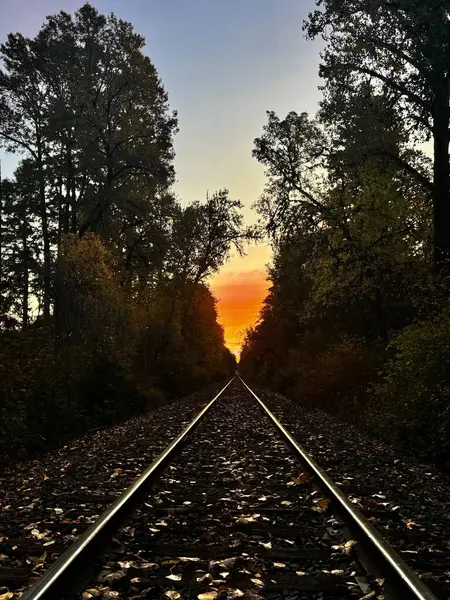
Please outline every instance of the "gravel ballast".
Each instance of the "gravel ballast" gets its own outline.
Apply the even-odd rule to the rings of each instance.
[[[121,543],[103,564],[103,579],[92,583],[100,593],[91,597],[145,598],[192,597],[184,592],[194,580],[198,594],[216,593],[216,597],[238,597],[243,588],[246,597],[309,598],[364,596],[355,582],[360,570],[350,553],[342,550],[345,540],[325,509],[310,480],[302,481],[300,469],[281,444],[252,399],[234,382],[230,389],[199,430],[195,438],[174,463],[176,475],[168,470],[135,526],[128,527],[122,534],[128,543]],[[86,528],[123,491],[221,388],[217,386],[160,408],[145,416],[80,438],[60,450],[26,463],[10,464],[1,474],[0,507],[0,598],[17,598]],[[361,434],[358,430],[318,411],[307,411],[281,395],[258,389],[259,395],[293,435],[430,586],[440,598],[450,598],[450,520],[449,477],[432,468],[396,454],[390,447]],[[161,546],[201,546],[203,554],[181,562],[180,557],[141,554],[144,545],[149,548],[158,541]],[[296,550],[305,547],[327,550],[319,566],[288,557],[291,545]],[[343,589],[334,597],[332,590],[314,590],[320,572]],[[214,544],[224,547],[225,543],[237,551],[205,559]],[[157,564],[158,573],[150,569],[140,585],[130,583],[142,576],[138,563]],[[308,522],[309,533],[288,536],[286,530],[303,522]],[[240,553],[241,558],[227,562],[229,575],[220,579],[216,572],[222,561],[235,558]],[[287,549],[286,556],[269,556],[274,548]],[[169,515],[168,506],[185,507],[184,512]],[[312,588],[297,592],[294,586],[301,581]],[[119,572],[114,585],[105,576]],[[286,577],[284,596],[279,587],[282,577]],[[151,594],[144,585],[150,574]],[[207,575],[202,588],[196,578]],[[268,527],[284,534],[276,536]],[[163,560],[179,562],[163,565]],[[242,551],[249,556],[242,562]],[[186,585],[188,572],[192,581]]]

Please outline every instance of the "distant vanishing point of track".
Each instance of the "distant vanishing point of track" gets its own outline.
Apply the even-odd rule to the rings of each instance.
[[[21,597],[25,600],[77,598],[169,599],[198,598],[202,600],[237,598],[308,599],[371,598],[431,600],[438,598],[404,562],[288,433],[266,406],[237,375],[222,389],[144,472]],[[82,507],[90,506],[86,497]]]

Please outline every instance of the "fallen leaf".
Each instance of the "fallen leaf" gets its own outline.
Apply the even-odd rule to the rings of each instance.
[[[181,575],[178,575],[173,574],[166,576],[166,578],[175,581],[181,581],[182,578]]]
[[[165,596],[166,596],[172,600],[176,600],[180,598],[181,596],[181,594],[174,590],[170,590],[165,592]]]
[[[0,595],[0,600],[9,600],[13,598],[14,596],[14,594],[10,592],[6,592],[5,594]]]
[[[358,543],[357,542],[356,540],[349,540],[343,545],[343,549],[346,554],[349,555],[351,554],[353,546]]]
[[[327,509],[330,503],[330,500],[328,499],[324,498],[320,500],[319,500],[317,504],[312,508],[317,512],[325,512]]]
[[[302,472],[297,478],[293,479],[293,483],[301,485],[302,484],[304,484],[308,482],[310,478],[309,474],[305,472]]]
[[[217,591],[210,591],[212,592],[208,592],[200,594],[197,596],[198,600],[214,600],[217,596]]]

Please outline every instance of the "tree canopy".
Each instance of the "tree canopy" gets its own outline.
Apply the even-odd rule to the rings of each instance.
[[[400,444],[410,444],[422,424],[426,430],[424,444],[415,448],[427,458],[442,460],[450,446],[450,427],[448,417],[447,373],[436,368],[445,353],[442,340],[448,332],[448,277],[450,265],[449,115],[450,5],[442,0],[427,3],[411,1],[317,0],[317,8],[304,23],[305,34],[310,40],[320,36],[324,42],[320,68],[323,95],[317,116],[290,111],[283,119],[270,110],[261,135],[254,142],[253,156],[266,168],[266,188],[255,206],[260,215],[260,225],[272,242],[275,257],[270,273],[271,287],[255,328],[248,330],[239,368],[248,376],[296,396],[307,406],[320,406]],[[413,376],[411,365],[421,365]]]
[[[22,158],[12,179],[1,181],[0,206],[0,365],[11,364],[11,368],[0,384],[1,450],[38,440],[57,441],[70,428],[73,434],[89,425],[124,417],[161,401],[162,394],[175,395],[224,377],[234,368],[235,359],[225,347],[222,328],[217,322],[216,304],[206,282],[227,259],[233,246],[242,252],[243,242],[249,235],[242,222],[241,203],[223,189],[206,195],[205,199],[184,207],[171,189],[175,179],[173,139],[179,125],[156,67],[143,52],[145,41],[130,24],[112,14],[104,16],[87,3],[72,15],[64,12],[49,16],[34,39],[11,33],[0,49],[0,145]],[[97,392],[95,398],[85,390],[93,386]]]

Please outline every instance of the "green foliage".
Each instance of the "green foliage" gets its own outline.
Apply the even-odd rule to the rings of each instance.
[[[448,31],[448,3],[441,0],[431,0],[425,3],[414,0],[402,0],[395,2],[364,0],[316,0],[317,10],[313,11],[303,26],[309,38],[321,36],[325,42],[319,74],[325,79],[323,108],[326,121],[341,123],[350,117],[347,108],[355,94],[371,89],[382,95],[386,105],[409,134],[405,139],[410,145],[410,152],[404,153],[395,146],[384,145],[382,154],[405,172],[413,176],[422,189],[433,197],[434,258],[435,268],[441,276],[448,276],[450,267],[450,213],[448,207],[450,183],[449,163],[450,121],[449,105],[450,91],[448,84],[448,58],[450,50]],[[420,142],[433,140],[433,169],[423,168],[423,163],[418,165],[414,156]],[[392,127],[387,127],[386,132],[393,133]]]
[[[397,81],[395,72],[389,72],[389,82],[366,70],[370,67],[382,72],[384,63],[377,64],[363,35],[378,36],[371,49],[377,52],[385,39],[372,25],[380,20],[378,13],[361,19],[362,12],[371,9],[364,0],[340,3],[323,1],[324,13],[311,16],[309,34],[326,33],[327,44],[323,72],[327,81],[321,110],[315,119],[291,112],[283,120],[270,112],[262,136],[256,139],[253,155],[266,169],[267,185],[257,204],[262,226],[273,241],[274,261],[270,274],[272,285],[255,328],[247,333],[239,369],[250,378],[294,396],[307,407],[319,407],[376,432],[405,449],[412,447],[423,457],[442,462],[450,442],[448,412],[446,354],[448,331],[448,312],[444,311],[436,321],[429,318],[446,302],[449,287],[433,274],[433,242],[436,265],[436,215],[433,211],[430,162],[415,145],[419,138],[411,127],[412,113],[405,116],[405,107],[391,89]],[[400,71],[401,86],[411,74]],[[354,14],[348,7],[359,7]]]
[[[446,308],[435,317],[413,324],[403,330],[391,343],[389,348],[390,356],[382,372],[382,379],[375,388],[377,402],[373,410],[373,421],[383,429],[384,433],[408,451],[412,449],[420,454],[430,460],[448,462],[448,453],[450,449],[450,310]]]
[[[114,252],[106,249],[98,235],[88,234],[81,239],[71,235],[64,239],[56,269],[56,279],[59,289],[56,319],[58,335],[54,337],[49,330],[36,328],[20,332],[2,332],[0,339],[0,369],[5,375],[0,386],[0,453],[23,453],[24,449],[35,450],[47,448],[89,428],[111,424],[136,414],[143,413],[167,400],[168,396],[183,394],[228,376],[236,366],[229,351],[225,349],[222,329],[218,324],[214,298],[206,285],[186,283],[181,298],[193,299],[187,314],[181,301],[167,328],[167,313],[157,307],[166,307],[168,295],[164,293],[149,304],[143,303],[146,296],[130,298],[118,272],[114,268],[117,262]],[[164,334],[165,344],[160,344]]]

